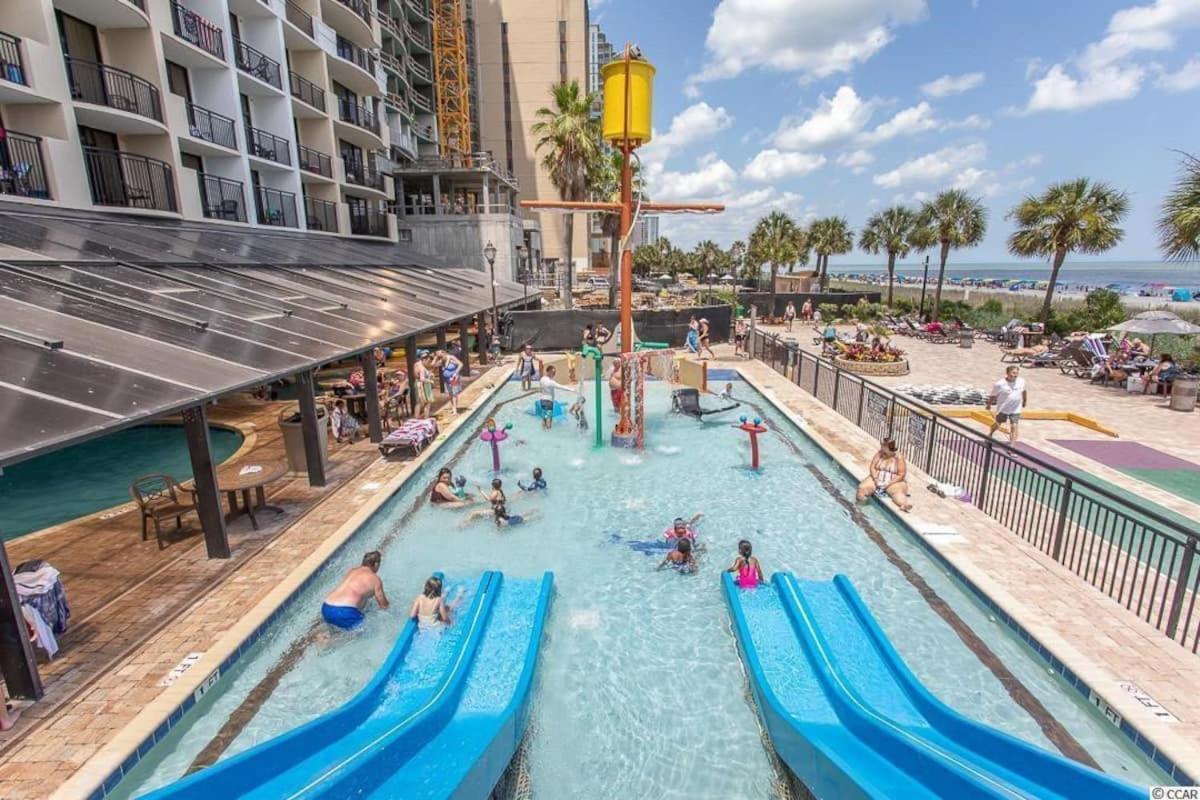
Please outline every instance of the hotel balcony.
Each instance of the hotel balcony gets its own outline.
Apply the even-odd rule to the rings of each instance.
[[[0,164],[0,195],[6,195],[45,199],[51,199],[43,156],[41,138],[8,129],[6,141],[8,159],[6,164]]]
[[[294,228],[298,227],[296,202],[295,194],[267,187],[260,186],[255,189],[256,207],[256,217],[259,224],[273,226]]]
[[[247,148],[250,155],[259,159],[286,167],[291,166],[292,162],[290,150],[290,141],[264,130],[256,128],[247,124],[245,128],[247,143]]]
[[[173,170],[169,164],[160,160],[131,153],[83,146],[83,152],[93,203],[97,205],[119,206],[137,209],[176,212],[177,208]]]
[[[300,144],[298,148],[299,164],[301,172],[301,180],[303,181],[315,176],[326,179],[333,180],[332,159],[329,155]]]
[[[244,187],[241,182],[205,173],[198,175],[202,206],[202,213],[206,218],[240,222],[247,222]]]
[[[350,210],[350,230],[352,235],[356,235],[389,238],[388,214],[384,211],[374,208],[357,209],[352,206]]]
[[[303,118],[321,117],[326,115],[326,94],[325,90],[292,70],[289,74],[289,86],[292,97],[300,103],[293,103],[293,115]]]
[[[349,142],[366,150],[373,150],[381,148],[383,144],[379,120],[371,110],[350,98],[340,97],[338,101],[338,114],[335,134]]]
[[[150,23],[145,0],[53,0],[54,9],[70,15],[93,25],[100,29],[121,28],[149,28]]]
[[[257,80],[261,85],[251,81],[239,81],[242,91],[248,94],[274,96],[274,93],[264,89],[263,85],[282,91],[280,63],[244,42],[239,37],[234,37],[235,61],[240,72]]]
[[[310,230],[335,233],[339,232],[337,203],[305,195],[304,204],[306,219],[306,227]]]
[[[235,120],[172,95],[169,99],[172,104],[172,119],[178,113],[173,104],[177,101],[185,105],[188,138],[181,138],[181,149],[202,156],[228,156],[236,154],[239,150],[236,134],[236,124]]]
[[[330,55],[327,60],[330,79],[337,82],[358,95],[370,96],[379,94],[379,86],[375,75],[376,65],[375,57],[362,48],[347,40],[339,37],[336,48],[336,56]]]
[[[321,0],[321,19],[340,34],[364,47],[373,47],[377,43],[374,31],[372,7],[366,0]]]
[[[293,0],[286,0],[285,17],[287,24],[283,25],[286,44],[289,49],[296,50],[314,50],[320,48],[315,39],[315,28],[313,16],[306,11]]]
[[[164,36],[164,53],[171,60],[186,66],[201,68],[225,66],[226,60],[223,30],[205,18],[186,7],[176,0],[171,0],[170,7],[176,41]]]

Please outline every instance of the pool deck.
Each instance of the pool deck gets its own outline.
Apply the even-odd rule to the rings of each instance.
[[[982,592],[1091,689],[1146,740],[1142,747],[1151,757],[1156,750],[1193,774],[1200,770],[1200,658],[1175,643],[971,505],[914,488],[912,513],[895,515],[918,538]],[[746,378],[795,421],[841,465],[855,475],[863,475],[878,445],[873,438],[760,361],[715,362],[713,366],[736,366]],[[1123,686],[1133,682],[1174,717],[1176,721],[1163,721]],[[910,485],[923,488],[933,479],[910,466]],[[954,529],[962,538],[920,534],[932,526]]]
[[[376,446],[365,439],[353,444],[331,444],[327,487],[310,487],[305,476],[290,476],[268,487],[268,499],[287,513],[259,515],[260,530],[252,530],[248,517],[238,517],[227,524],[233,556],[225,560],[207,558],[202,536],[193,515],[191,528],[160,552],[154,538],[141,542],[140,517],[131,505],[110,509],[7,543],[13,564],[34,557],[50,561],[60,570],[72,607],[71,628],[58,640],[62,649],[54,661],[40,663],[46,697],[25,708],[15,730],[0,734],[0,798],[87,797],[129,753],[160,721],[153,710],[163,696],[208,673],[223,658],[219,646],[267,596],[312,572],[325,557],[309,564],[362,509],[370,510],[387,496],[390,488],[436,451],[456,424],[441,416],[443,434],[420,457],[381,459]],[[211,422],[241,428],[248,438],[233,459],[283,458],[283,443],[275,418],[285,403],[229,398],[210,411]],[[461,397],[462,417],[490,394],[507,367],[482,370],[476,364]],[[168,688],[158,684],[188,653],[205,653],[192,674]]]

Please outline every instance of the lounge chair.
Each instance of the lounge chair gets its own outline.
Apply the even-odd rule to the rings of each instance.
[[[1064,357],[1058,364],[1060,371],[1064,374],[1071,374],[1077,377],[1092,377],[1098,364],[1102,364],[1104,360],[1098,360],[1094,354],[1081,347],[1075,348],[1069,348],[1069,358]]]
[[[735,409],[740,406],[739,402],[716,409],[706,409],[701,406],[699,400],[699,390],[692,388],[683,388],[672,391],[672,411],[694,417],[695,419],[702,420],[705,416],[718,414]]]
[[[438,435],[438,427],[435,419],[408,419],[401,423],[398,428],[387,435],[378,446],[382,456],[387,457],[397,450],[407,449],[414,455],[419,454],[425,446]]]
[[[142,540],[146,542],[148,535],[148,521],[153,521],[158,545],[160,550],[165,547],[161,522],[174,518],[176,522],[176,531],[182,527],[182,515],[197,511],[195,489],[185,488],[172,477],[165,474],[151,474],[134,479],[130,487],[130,493],[140,510],[142,527]]]

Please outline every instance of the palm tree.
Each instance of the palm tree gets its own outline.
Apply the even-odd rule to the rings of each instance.
[[[757,223],[751,234],[749,248],[758,263],[766,263],[770,265],[770,297],[767,318],[774,317],[776,294],[776,276],[780,265],[793,263],[797,257],[797,227],[794,221],[783,211],[773,211]]]
[[[927,230],[918,225],[918,214],[905,206],[893,206],[869,218],[860,234],[859,248],[874,255],[885,251],[887,255],[888,283],[887,305],[891,306],[893,302],[894,271],[897,258],[905,258],[913,249],[921,249],[927,237]]]
[[[853,234],[845,217],[828,217],[814,222],[810,228],[808,238],[813,250],[818,254],[817,267],[819,271],[821,292],[825,291],[828,285],[828,260],[830,255],[849,253],[854,247]]]
[[[1182,152],[1182,172],[1171,191],[1164,200],[1157,225],[1159,230],[1160,248],[1167,258],[1173,260],[1200,260],[1200,159]]]
[[[1041,312],[1041,323],[1048,324],[1053,295],[1061,268],[1069,252],[1099,254],[1111,249],[1124,237],[1124,230],[1118,226],[1130,207],[1127,195],[1102,182],[1093,182],[1083,178],[1052,184],[1040,195],[1026,197],[1007,216],[1016,222],[1017,228],[1008,238],[1008,249],[1015,257],[1051,257],[1051,273]]]
[[[552,105],[538,109],[535,113],[536,122],[531,126],[531,131],[537,138],[536,151],[542,155],[542,164],[562,199],[566,201],[581,201],[587,199],[589,167],[595,165],[600,148],[598,123],[591,113],[595,97],[581,90],[577,79],[554,85],[551,89]],[[572,254],[574,213],[566,213],[563,227],[563,250],[566,274],[566,283],[563,300],[567,309],[573,305],[571,291],[574,279],[574,268]]]
[[[942,191],[932,200],[923,205],[919,214],[920,224],[930,229],[930,234],[934,242],[940,243],[940,262],[932,316],[935,321],[939,319],[941,294],[944,280],[945,266],[951,249],[977,246],[983,240],[987,225],[987,212],[979,199],[957,189]]]
[[[726,254],[730,268],[731,273],[734,277],[739,279],[743,277],[743,269],[746,263],[746,243],[741,240],[736,240],[730,246]]]
[[[692,255],[697,268],[697,279],[702,282],[708,282],[711,288],[711,281],[707,277],[720,269],[725,257],[725,252],[715,241],[705,240],[698,243],[695,247]]]

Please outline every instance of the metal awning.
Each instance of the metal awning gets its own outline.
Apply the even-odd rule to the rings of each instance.
[[[371,243],[300,233],[279,234],[198,223],[163,222],[0,204],[0,287],[0,467],[87,438],[181,410],[228,393],[264,384],[434,329],[491,308],[489,277],[481,271],[449,267],[390,243]],[[500,281],[495,292],[500,307],[522,302],[522,285]]]

